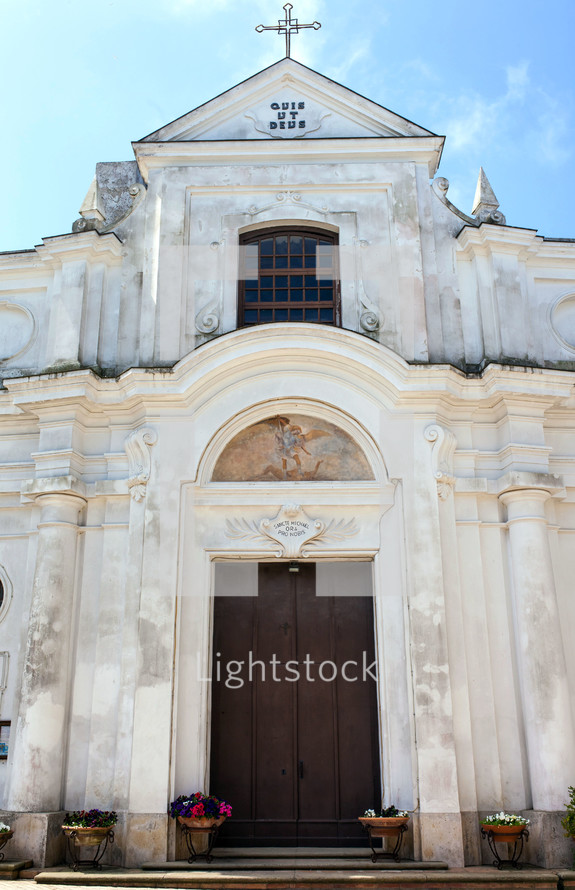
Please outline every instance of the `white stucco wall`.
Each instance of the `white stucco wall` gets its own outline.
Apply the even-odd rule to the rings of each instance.
[[[244,110],[267,108],[281,85],[285,64],[273,75],[251,81],[134,145],[139,167],[99,170],[100,184],[121,183],[125,215],[99,232],[87,225],[27,253],[0,255],[0,495],[0,564],[13,594],[0,618],[0,649],[10,656],[0,715],[13,723],[10,759],[0,769],[5,808],[19,814],[96,806],[121,811],[116,857],[129,864],[174,854],[165,808],[174,795],[206,785],[209,762],[209,693],[186,680],[196,655],[209,664],[214,559],[276,559],[261,543],[232,543],[225,532],[227,518],[257,521],[294,502],[319,521],[355,521],[357,534],[317,550],[317,559],[373,559],[384,799],[414,810],[415,857],[472,863],[481,861],[477,813],[503,808],[533,813],[532,855],[540,865],[562,863],[557,814],[574,771],[575,613],[571,591],[575,521],[575,296],[575,245],[541,238],[535,232],[468,219],[446,201],[446,183],[430,185],[444,140],[314,74],[289,69],[314,109],[329,108],[322,137],[277,141],[254,129]],[[246,230],[292,224],[324,227],[338,234],[343,326],[273,325],[236,331],[238,239]],[[299,411],[334,422],[359,443],[373,469],[373,483],[211,483],[211,469],[225,444],[245,426],[279,411]]]

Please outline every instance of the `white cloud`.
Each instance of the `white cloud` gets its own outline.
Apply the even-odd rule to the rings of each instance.
[[[507,82],[507,89],[506,100],[522,100],[525,98],[530,81],[528,71],[529,64],[526,60],[515,66],[508,66],[506,70]]]
[[[506,70],[506,92],[491,101],[476,93],[460,96],[451,103],[456,105],[456,111],[447,122],[446,131],[449,137],[451,148],[457,151],[466,149],[479,139],[488,137],[505,130],[515,105],[522,103],[527,93],[530,82],[528,71],[529,63],[524,61],[515,66],[508,66]]]
[[[349,49],[345,61],[338,65],[329,68],[329,76],[333,79],[339,82],[343,82],[346,78],[353,66],[369,57],[371,52],[371,43],[368,38],[363,40],[357,40]]]
[[[454,151],[461,152],[488,140],[496,140],[504,152],[507,146],[516,151],[520,150],[535,163],[559,166],[567,162],[574,154],[569,141],[569,110],[542,88],[534,86],[529,75],[529,63],[525,61],[506,69],[506,91],[492,101],[487,100],[479,94],[463,95],[454,100],[442,96],[441,103],[453,109],[446,120],[445,127],[449,148]]]
[[[404,63],[403,68],[408,71],[413,72],[417,77],[422,78],[428,81],[439,81],[440,79],[437,73],[425,62],[419,58],[415,58]]]
[[[547,164],[558,167],[565,163],[571,158],[573,153],[568,140],[569,127],[567,114],[563,111],[557,102],[545,96],[548,107],[537,116],[537,126],[530,134],[536,148],[540,161]]]
[[[497,111],[496,103],[489,104],[481,97],[476,95],[472,97],[460,97],[457,101],[458,108],[453,116],[448,121],[445,128],[451,149],[459,151],[466,149],[486,134],[492,132],[496,125]]]

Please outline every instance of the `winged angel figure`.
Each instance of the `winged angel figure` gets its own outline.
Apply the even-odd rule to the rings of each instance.
[[[278,415],[264,422],[274,428],[274,434],[276,450],[281,461],[281,469],[276,465],[268,464],[264,470],[261,478],[271,475],[278,480],[288,481],[311,480],[315,479],[320,466],[323,461],[317,460],[313,469],[305,471],[302,465],[301,455],[305,454],[311,457],[312,455],[306,446],[314,439],[329,436],[328,432],[318,429],[313,429],[305,433],[301,426],[291,423],[288,417]],[[289,462],[293,462],[295,466],[289,468]]]

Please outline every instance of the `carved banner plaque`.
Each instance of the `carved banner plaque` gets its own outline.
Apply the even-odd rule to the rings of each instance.
[[[282,507],[276,517],[270,520],[264,519],[261,523],[261,529],[266,535],[279,543],[283,549],[283,555],[288,558],[294,558],[299,555],[304,544],[321,535],[324,529],[324,524],[318,520],[313,520],[307,517],[302,508],[296,505],[287,505]]]
[[[260,544],[273,542],[280,545],[280,549],[274,552],[278,558],[294,559],[309,556],[309,548],[321,542],[323,544],[340,541],[357,533],[355,520],[332,520],[328,523],[309,518],[299,504],[285,504],[274,518],[263,518],[260,522],[244,520],[227,520],[227,537],[248,539]]]

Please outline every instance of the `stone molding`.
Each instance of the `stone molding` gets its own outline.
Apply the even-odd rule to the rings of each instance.
[[[13,323],[9,331],[9,336],[5,340],[0,340],[0,363],[14,360],[32,346],[37,336],[37,322],[32,312],[25,306],[11,300],[0,300],[0,314],[2,329],[8,329],[10,317],[11,315]]]
[[[9,667],[10,655],[10,651],[0,651],[0,713],[1,711],[2,698],[7,688],[8,682]],[[2,613],[0,615],[0,620],[1,620],[5,612],[3,603]]]
[[[0,622],[3,621],[9,609],[13,593],[13,586],[9,576],[4,566],[0,564],[0,582],[2,586],[4,596],[0,608]],[[0,703],[1,699],[2,684],[3,680],[0,680]],[[2,668],[0,670],[0,675],[3,676]],[[2,656],[0,652],[0,661]]]
[[[447,198],[447,193],[450,184],[448,179],[444,177],[436,177],[431,183],[431,190],[442,203],[465,223],[472,226],[478,226],[479,222],[473,217],[468,215],[462,211]]]
[[[553,335],[560,344],[568,351],[572,353],[575,352],[575,337],[573,320],[575,320],[575,294],[572,290],[567,293],[560,296],[548,309],[548,323]]]
[[[455,481],[453,473],[453,458],[457,442],[453,433],[437,424],[432,424],[425,429],[424,435],[426,440],[432,444],[432,470],[437,486],[437,493],[440,499],[446,499],[452,491]]]
[[[157,442],[157,433],[151,428],[144,427],[134,431],[126,439],[124,445],[129,463],[129,475],[127,483],[132,499],[139,502],[145,498],[147,484],[150,478],[151,470],[151,447]]]

